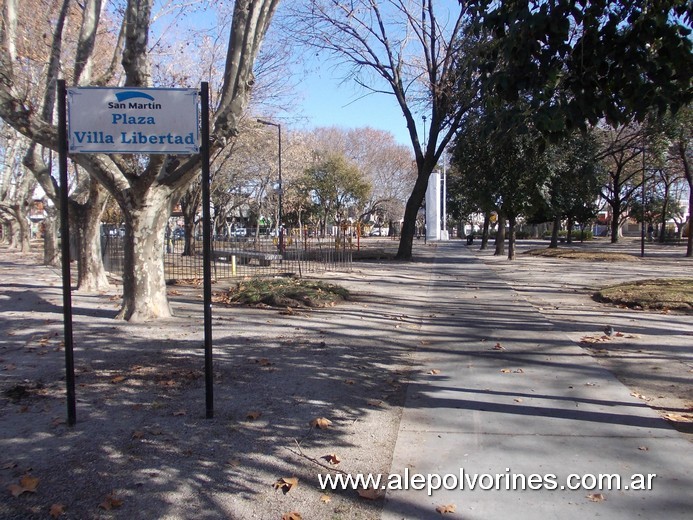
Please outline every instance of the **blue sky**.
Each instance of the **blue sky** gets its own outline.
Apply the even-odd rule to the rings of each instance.
[[[306,119],[305,127],[310,128],[326,126],[338,126],[349,128],[371,127],[377,129],[388,131],[394,135],[397,142],[411,148],[411,143],[404,118],[394,96],[379,93],[366,95],[362,89],[349,80],[343,81],[329,70],[323,72],[308,73],[297,89],[304,95],[299,110]]]

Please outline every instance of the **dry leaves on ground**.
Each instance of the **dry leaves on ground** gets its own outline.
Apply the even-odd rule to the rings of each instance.
[[[17,497],[21,495],[26,492],[35,493],[40,479],[27,474],[20,478],[19,484],[11,484],[8,488],[13,497]]]
[[[341,460],[338,455],[334,454],[329,454],[324,456],[323,455],[323,459],[327,461],[329,463],[333,465],[338,465],[341,461]]]
[[[333,422],[328,419],[323,417],[319,417],[312,420],[309,423],[311,427],[321,429],[329,429]]]
[[[382,498],[383,494],[382,490],[376,489],[369,488],[365,489],[358,489],[357,491],[360,497],[370,500],[376,500]]]
[[[123,504],[123,500],[119,498],[112,494],[108,494],[104,499],[99,505],[99,508],[109,511],[121,507]]]
[[[436,506],[436,511],[441,514],[452,513],[456,512],[456,506],[453,504],[449,504],[445,505],[441,505],[437,507]]]
[[[51,506],[51,507],[49,511],[49,515],[53,518],[57,518],[63,514],[64,514],[65,510],[65,505],[60,503],[56,503]]]
[[[593,493],[595,494],[590,494],[586,496],[590,501],[595,502],[601,502],[605,500],[605,496],[603,494],[599,493]]]
[[[298,485],[298,477],[284,477],[277,480],[273,485],[275,490],[280,489],[285,494],[292,490],[292,489]]]

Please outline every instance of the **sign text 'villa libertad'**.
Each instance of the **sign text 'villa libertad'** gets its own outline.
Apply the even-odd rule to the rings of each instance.
[[[145,153],[194,154],[199,152],[200,141],[199,130],[199,91],[195,89],[84,88],[68,88],[68,144],[70,153]]]

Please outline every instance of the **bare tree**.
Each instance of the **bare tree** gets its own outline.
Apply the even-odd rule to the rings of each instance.
[[[407,198],[416,179],[413,158],[409,149],[396,143],[394,137],[390,132],[368,128],[345,129],[337,127],[318,128],[306,135],[314,152],[324,155],[329,153],[343,155],[357,166],[360,172],[372,187],[369,197],[363,200],[363,206],[360,210],[359,220],[368,216],[383,220],[399,220],[403,213]]]
[[[28,215],[32,202],[33,195],[36,185],[36,180],[26,168],[21,164],[21,156],[26,150],[29,145],[28,140],[17,134],[11,129],[7,129],[3,140],[5,145],[0,166],[0,211],[8,225],[10,230],[8,238],[10,246],[24,253],[29,252],[30,248],[30,225]]]
[[[167,297],[163,269],[164,231],[171,208],[197,173],[200,163],[200,156],[149,156],[82,154],[73,158],[115,198],[123,211],[125,222],[123,292],[123,303],[118,317],[131,320],[143,320],[171,316],[171,311]],[[237,0],[234,5],[222,84],[213,118],[213,148],[218,149],[237,133],[238,122],[248,101],[253,82],[253,65],[278,0]],[[57,129],[39,117],[16,91],[15,77],[9,51],[8,30],[3,20],[0,38],[0,116],[29,138],[44,146],[57,149]],[[145,87],[152,85],[152,67],[149,54],[149,41],[153,0],[127,0],[124,23],[125,43],[121,58],[126,86]]]
[[[350,76],[370,93],[387,93],[394,95],[406,122],[415,157],[417,176],[406,205],[401,236],[397,258],[407,260],[412,258],[412,244],[416,229],[416,218],[424,198],[430,176],[443,152],[455,133],[473,97],[462,102],[454,92],[463,62],[467,58],[465,28],[467,6],[461,3],[438,2],[438,9],[434,0],[356,0],[349,2],[336,2],[328,0],[311,0],[306,4],[292,4],[294,33],[305,44],[331,55],[338,61],[351,67]],[[425,116],[428,123],[423,140],[417,124],[417,113]]]
[[[607,173],[607,184],[602,187],[600,194],[610,207],[611,215],[611,243],[617,243],[620,236],[622,226],[629,215],[628,208],[634,196],[642,186],[643,166],[643,154],[645,154],[645,142],[641,128],[637,126],[624,125],[615,129],[611,128],[599,128],[597,134],[600,144],[600,149],[597,155]]]

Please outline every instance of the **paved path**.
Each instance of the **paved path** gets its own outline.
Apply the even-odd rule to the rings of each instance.
[[[455,475],[458,481],[462,467],[470,479],[483,474],[500,475],[501,490],[470,490],[467,482],[464,490],[437,490],[430,497],[425,490],[388,491],[382,520],[441,518],[435,507],[454,504],[456,512],[442,517],[482,520],[511,519],[572,519],[607,518],[611,520],[641,518],[691,519],[693,514],[693,446],[612,376],[577,346],[466,249],[457,242],[439,245],[428,290],[430,306],[422,317],[420,346],[415,355],[415,364],[426,368],[410,382],[390,474]],[[656,474],[651,491],[604,489],[561,489],[570,474],[588,475],[615,474],[622,476],[622,486],[630,485],[632,474]],[[557,489],[505,490],[509,481],[536,474],[556,483]],[[490,477],[483,476],[480,483],[487,487]],[[454,477],[447,477],[446,484],[454,485]]]

